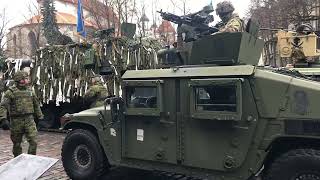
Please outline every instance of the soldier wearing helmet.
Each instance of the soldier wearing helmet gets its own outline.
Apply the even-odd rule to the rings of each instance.
[[[241,32],[244,30],[243,23],[243,22],[237,14],[233,13],[234,9],[235,10],[231,2],[227,1],[223,1],[223,2],[218,3],[216,9],[216,13],[220,18],[222,21],[218,23],[215,27],[219,28],[219,32]]]
[[[1,101],[0,106],[1,110],[0,119],[6,119],[6,114],[4,110],[7,110],[9,115],[10,121],[11,139],[13,143],[13,148],[12,152],[15,157],[22,153],[21,142],[24,134],[29,144],[28,154],[36,154],[37,145],[36,138],[37,132],[36,125],[34,119],[35,117],[39,120],[43,119],[43,114],[42,114],[38,100],[34,92],[28,88],[29,81],[28,74],[22,71],[17,71],[14,76],[15,85],[11,87],[5,92]]]

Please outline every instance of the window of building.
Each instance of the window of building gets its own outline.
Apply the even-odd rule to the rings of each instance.
[[[198,111],[220,111],[233,112],[237,112],[237,89],[236,85],[210,85],[206,86],[199,86],[195,87],[195,110]]]
[[[14,33],[13,40],[13,54],[14,58],[17,58],[17,38],[15,34]]]
[[[157,87],[127,87],[126,92],[127,96],[126,98],[127,102],[126,103],[128,108],[156,108],[158,107],[157,102]]]

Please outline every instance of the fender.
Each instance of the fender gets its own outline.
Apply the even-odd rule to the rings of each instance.
[[[289,151],[293,149],[305,148],[320,149],[320,137],[310,136],[302,136],[284,135],[280,135],[282,136],[277,136],[272,139],[268,145],[265,150],[266,152],[266,156],[264,157],[263,164],[267,168],[273,161],[276,158],[280,155]]]

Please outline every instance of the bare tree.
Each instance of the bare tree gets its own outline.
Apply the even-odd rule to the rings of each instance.
[[[153,31],[153,35],[156,35],[156,29],[158,26],[158,24],[160,24],[158,17],[159,17],[158,13],[155,12],[159,9],[158,4],[159,6],[159,0],[152,0],[152,23]]]
[[[33,39],[30,39],[31,43],[32,49],[39,49],[40,47],[40,39],[42,32],[41,19],[41,10],[37,4],[33,2],[29,4],[28,3],[27,10],[28,8],[27,14],[23,17],[25,17],[27,23],[32,24],[32,26],[30,26],[30,33],[34,33],[33,34],[31,37],[28,37]],[[34,55],[35,52],[33,52],[32,51],[31,56]],[[34,35],[34,38],[33,36]]]
[[[274,28],[287,28],[290,23],[297,24],[304,23],[320,19],[319,16],[315,15],[314,13],[317,8],[319,8],[319,0],[309,0],[251,0],[251,4],[250,6],[248,15],[257,20],[258,20],[263,27]],[[315,2],[318,1],[318,3]]]
[[[176,10],[176,9],[180,11],[180,13],[182,13],[184,15],[188,14],[189,12],[190,14],[191,9],[190,4],[192,3],[188,3],[192,0],[170,0],[170,1],[173,6],[174,10]]]
[[[129,22],[130,17],[132,22],[133,17],[135,13],[135,9],[134,9],[136,2],[136,0],[103,0],[103,2],[102,2],[98,0],[92,0],[87,2],[89,2],[89,7],[90,15],[89,15],[93,21],[94,24],[97,25],[98,29],[101,29],[113,27],[117,26],[117,28],[120,27],[121,22]],[[107,22],[104,21],[106,18]]]
[[[121,33],[120,28],[122,23],[127,22],[134,23],[138,25],[138,29],[142,27],[140,19],[143,14],[143,10],[142,9],[147,3],[141,1],[137,3],[137,0],[102,0],[104,1],[96,0],[90,0],[88,9],[90,13],[86,20],[90,19],[91,22],[96,25],[98,29],[103,29],[113,27],[116,29],[116,34],[118,37]]]
[[[140,4],[140,7],[138,7],[138,2],[137,4],[136,0],[114,0],[113,2],[113,6],[116,11],[116,13],[118,16],[118,25],[120,26],[123,22],[127,23],[128,22],[135,23],[139,26],[141,22],[139,21],[141,16],[143,15],[143,12],[142,7],[146,6],[145,5],[144,3]],[[120,33],[122,32],[118,31],[118,35],[120,35]],[[129,20],[130,18],[130,22]]]
[[[89,21],[96,25],[98,29],[101,29],[110,28],[112,23],[113,23],[112,20],[113,13],[111,4],[110,0],[104,0],[104,2],[102,2],[98,0],[90,0],[87,8],[89,8],[89,13],[90,11],[89,17],[85,17],[85,18],[89,18]],[[105,22],[105,19],[107,19],[107,22]]]
[[[4,8],[0,13],[0,61],[4,61],[3,60],[5,56],[5,47],[7,43],[8,39],[6,39],[8,25],[9,21],[6,15],[6,11]]]

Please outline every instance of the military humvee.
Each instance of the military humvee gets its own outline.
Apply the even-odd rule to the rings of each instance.
[[[257,38],[257,33],[249,26],[245,32],[229,33],[222,33],[205,36],[189,44],[190,49],[184,59],[184,65],[164,69],[142,70],[134,70],[126,71],[122,77],[122,97],[112,97],[106,100],[105,106],[87,110],[70,116],[70,120],[63,128],[70,131],[64,141],[62,149],[62,159],[65,170],[72,179],[84,179],[95,178],[108,171],[113,166],[120,166],[182,174],[187,177],[228,180],[253,178],[259,176],[268,180],[307,180],[320,179],[320,84],[293,73],[289,70],[260,68],[256,66],[263,47],[263,41]]]

